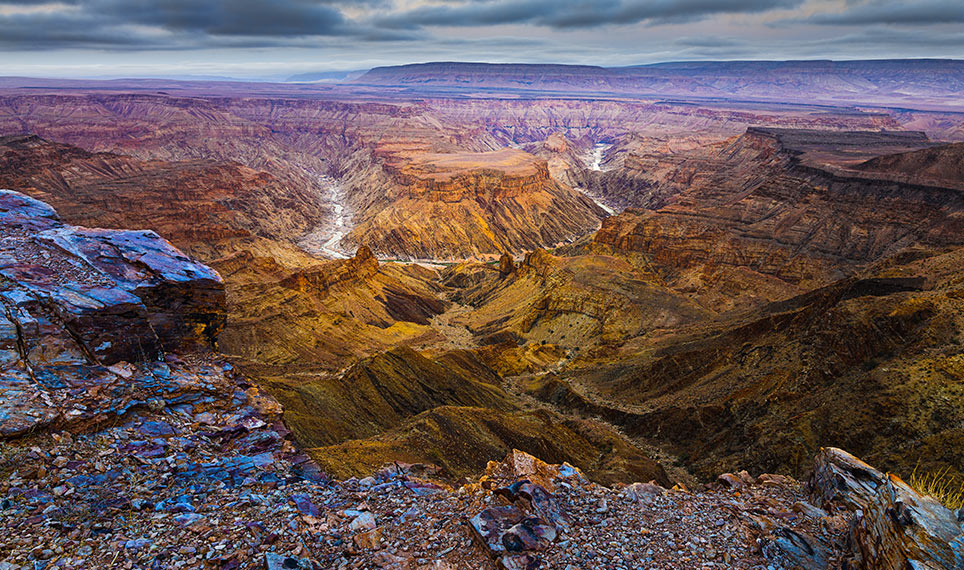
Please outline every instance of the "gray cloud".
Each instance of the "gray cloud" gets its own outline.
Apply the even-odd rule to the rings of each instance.
[[[119,49],[197,49],[207,47],[304,46],[307,38],[348,37],[365,42],[408,41],[421,38],[420,30],[434,26],[483,28],[508,24],[532,25],[554,29],[584,29],[610,24],[657,23],[692,21],[720,14],[759,12],[798,5],[804,0],[455,0],[406,11],[394,10],[390,0],[0,0],[0,6],[21,8],[5,15],[0,9],[0,48],[11,50],[35,50],[68,48]],[[350,7],[368,14],[357,21],[345,17],[343,11]]]
[[[848,0],[836,3],[819,0],[436,0],[430,3],[408,3],[397,0],[0,0],[0,75],[36,62],[58,64],[61,51],[81,62],[147,61],[189,66],[231,61],[240,69],[258,57],[270,65],[298,62],[296,70],[353,69],[363,66],[438,60],[516,61],[622,65],[671,60],[893,57],[961,57],[964,53],[964,0]],[[189,56],[169,52],[191,52]]]
[[[374,38],[389,36],[394,40],[405,39],[402,34],[383,34],[348,21],[331,1],[303,0],[69,0],[53,3],[36,0],[18,0],[14,2],[0,0],[0,6],[31,6],[33,11],[15,11],[7,16],[0,12],[0,46],[9,49],[37,50],[74,47],[95,48],[191,49],[212,46],[248,47],[257,46],[297,45],[303,38],[326,36],[368,35]],[[57,9],[56,4],[66,4],[67,8]],[[45,5],[49,10],[35,10]]]
[[[810,18],[809,22],[818,24],[855,26],[881,24],[904,26],[957,23],[964,23],[964,3],[960,0],[870,0],[850,4],[847,10],[841,13],[832,13],[816,14]]]
[[[725,38],[713,36],[699,36],[697,37],[682,37],[676,40],[675,44],[686,47],[709,48],[719,48],[740,47],[745,45],[744,41],[731,38]]]
[[[119,27],[107,25],[104,21],[86,13],[45,13],[43,14],[16,14],[0,18],[0,46],[10,49],[31,50],[53,49],[80,45],[92,48],[104,48],[130,46],[142,46],[149,42]]]
[[[910,30],[900,30],[881,27],[876,27],[868,29],[863,29],[831,39],[812,42],[805,42],[801,44],[813,50],[817,50],[822,46],[858,46],[867,49],[876,49],[880,46],[893,45],[908,47],[922,47],[931,48],[936,57],[941,57],[940,49],[959,49],[964,47],[964,32],[952,32],[948,33],[934,32],[923,34]]]
[[[559,29],[596,27],[604,25],[625,25],[643,22],[656,23],[679,23],[703,19],[714,15],[763,12],[779,8],[790,8],[802,4],[803,0],[599,0],[591,2],[584,0],[478,0],[420,7],[412,10],[387,15],[375,20],[378,25],[401,28],[418,28],[426,26],[470,26],[516,24],[529,24]]]
[[[175,32],[184,31],[219,36],[227,35],[276,36],[338,35],[346,32],[346,21],[339,11],[329,6],[310,0],[287,0],[266,2],[262,0],[221,0],[209,1],[187,0],[92,0],[84,4],[87,10],[108,19],[116,19],[127,22],[156,27]]]

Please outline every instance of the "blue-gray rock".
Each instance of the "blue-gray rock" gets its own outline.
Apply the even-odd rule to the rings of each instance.
[[[309,561],[299,558],[284,556],[274,553],[265,553],[265,570],[312,570],[312,566]]]
[[[164,362],[155,362],[168,350],[193,350],[211,345],[226,320],[225,286],[216,272],[186,256],[154,232],[90,229],[64,224],[50,206],[15,191],[0,190],[0,280],[5,284],[0,292],[0,437],[16,436],[45,426],[60,426],[124,413],[133,407],[149,405],[158,408],[173,402],[187,389],[198,390],[198,386],[178,382],[178,375]],[[211,372],[223,376],[221,368]]]

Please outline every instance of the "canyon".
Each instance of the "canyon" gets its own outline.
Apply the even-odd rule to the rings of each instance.
[[[68,496],[94,507],[123,472],[142,482],[123,505],[102,508],[97,520],[120,513],[193,546],[137,546],[136,530],[110,523],[131,564],[193,559],[195,567],[513,568],[596,567],[553,537],[565,535],[606,553],[605,541],[644,541],[652,567],[677,568],[680,555],[699,567],[854,568],[953,567],[961,562],[961,515],[903,483],[919,472],[964,477],[962,319],[964,252],[963,114],[952,98],[961,64],[934,60],[912,69],[897,62],[680,64],[626,68],[436,64],[380,68],[338,84],[0,79],[0,436],[0,488],[13,506],[0,508],[0,521],[32,537],[38,522],[89,538],[101,531],[69,522]],[[205,545],[233,514],[254,518],[259,504],[270,505],[271,529],[247,526],[216,554]],[[46,547],[0,551],[0,569],[39,560]],[[421,532],[419,516],[431,521],[436,544],[403,549],[402,537]],[[665,524],[675,546],[666,551],[665,535],[628,538],[640,524]],[[93,539],[92,561],[111,563],[106,544]],[[700,528],[720,520],[719,534],[700,542]],[[895,501],[919,518],[888,517]],[[898,87],[919,86],[916,99]]]

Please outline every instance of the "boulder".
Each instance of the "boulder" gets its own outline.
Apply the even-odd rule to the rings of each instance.
[[[554,489],[554,480],[575,478],[585,481],[580,472],[568,464],[550,465],[524,452],[513,449],[501,463],[489,462],[482,485],[508,505],[487,508],[467,521],[473,536],[482,548],[496,563],[497,567],[505,570],[538,568],[542,561],[536,554],[550,548],[560,535],[570,531],[574,521],[558,497],[546,488]],[[505,486],[493,488],[494,482],[509,483]]]
[[[496,559],[507,551],[502,540],[502,536],[526,517],[523,511],[515,506],[509,505],[498,507],[492,507],[485,509],[468,520],[469,527],[473,531],[472,535],[487,554]]]
[[[499,260],[499,270],[501,275],[506,276],[510,275],[514,272],[516,268],[514,260],[511,255],[507,253],[503,253]]]
[[[755,480],[745,471],[741,471],[738,473],[724,473],[718,476],[717,481],[719,483],[725,487],[734,490],[740,490],[745,488],[754,484]]]
[[[29,365],[65,359],[107,365],[122,361],[141,362],[168,350],[191,349],[213,345],[226,320],[225,288],[219,274],[188,257],[152,231],[134,231],[89,229],[63,224],[52,207],[20,193],[0,189],[0,273],[6,279],[1,298],[8,317],[21,332],[23,348]]]
[[[170,352],[203,352],[213,346],[226,318],[225,288],[219,274],[188,257],[153,232],[89,229],[64,224],[49,205],[17,192],[0,189],[0,436],[13,436],[50,423],[80,422],[123,412],[135,405],[162,405],[198,387],[197,380],[177,373],[177,359],[165,360]],[[212,370],[212,374],[223,375],[224,370]]]
[[[834,508],[844,509],[855,513],[851,530],[854,564],[866,570],[945,569],[964,568],[964,529],[955,513],[928,496],[922,496],[895,475],[883,473],[844,451],[834,448],[825,448],[818,454],[808,486],[813,502],[827,509]]]
[[[530,516],[508,529],[502,536],[501,540],[506,551],[515,553],[520,552],[545,550],[555,539],[557,535],[555,527],[538,517]]]
[[[287,570],[292,569],[299,570],[309,570],[313,567],[309,561],[299,558],[284,556],[275,553],[269,552],[265,554],[264,567],[267,570]]]
[[[662,496],[666,494],[666,489],[654,482],[644,483],[637,482],[627,486],[620,491],[620,494],[643,504],[650,503],[654,498]]]
[[[524,479],[549,491],[550,493],[554,491],[554,479],[560,476],[559,467],[550,465],[531,455],[517,449],[513,449],[502,462],[490,462],[486,468],[486,478],[506,480],[513,482]]]

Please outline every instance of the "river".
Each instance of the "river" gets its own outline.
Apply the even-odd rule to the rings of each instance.
[[[589,169],[593,171],[603,171],[602,164],[606,151],[613,145],[604,143],[598,143],[588,152],[587,161]],[[610,215],[616,214],[616,211],[611,207],[603,202],[602,198],[589,192],[586,188],[579,187],[574,188],[591,199],[601,208]]]
[[[345,192],[337,180],[327,175],[320,175],[312,173],[319,181],[325,190],[334,215],[329,222],[320,226],[302,238],[299,244],[304,250],[313,255],[341,259],[351,257],[350,253],[345,252],[340,246],[341,241],[349,231],[350,216],[345,203]]]

